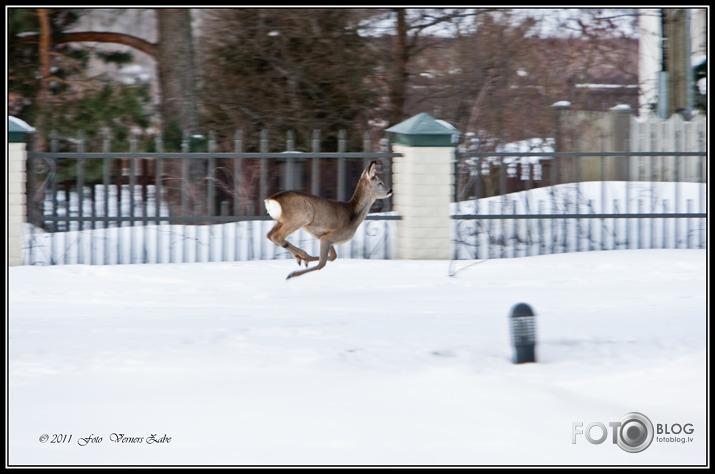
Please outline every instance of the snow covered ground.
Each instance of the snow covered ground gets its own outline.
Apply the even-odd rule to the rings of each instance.
[[[284,260],[189,264],[24,266],[8,268],[9,465],[435,465],[542,464],[695,465],[707,463],[707,344],[706,250],[665,249],[588,252],[483,261],[398,261],[337,259],[321,271],[284,282],[296,262]],[[514,365],[507,314],[519,302],[526,302],[536,311],[537,363]],[[655,439],[640,453],[628,453],[613,443],[611,424],[634,411],[651,420]]]

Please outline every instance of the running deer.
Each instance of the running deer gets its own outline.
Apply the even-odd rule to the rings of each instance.
[[[351,239],[376,200],[389,197],[392,193],[376,174],[376,162],[372,161],[362,173],[352,198],[346,202],[331,200],[297,191],[281,191],[264,200],[269,215],[278,222],[266,236],[269,240],[291,252],[299,264],[304,263],[307,268],[309,262],[318,261],[318,265],[290,273],[286,279],[302,275],[306,273],[322,269],[328,260],[334,261],[337,257],[334,245],[345,243]],[[315,257],[310,255],[286,241],[287,236],[300,229],[301,227],[320,241],[320,257]]]

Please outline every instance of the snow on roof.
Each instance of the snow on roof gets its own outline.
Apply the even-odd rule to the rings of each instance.
[[[9,127],[11,124],[20,128],[14,131],[35,132],[35,128],[31,126],[24,121],[18,118],[12,116],[8,116]]]

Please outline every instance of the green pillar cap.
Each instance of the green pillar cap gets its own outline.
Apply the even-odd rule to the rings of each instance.
[[[406,120],[385,130],[393,134],[392,140],[393,144],[397,144],[416,147],[452,147],[456,145],[459,137],[459,132],[450,124],[444,121],[435,119],[426,113],[421,113]]]
[[[14,143],[25,143],[25,135],[28,133],[34,133],[35,129],[22,120],[12,116],[8,116],[8,138],[9,142]]]

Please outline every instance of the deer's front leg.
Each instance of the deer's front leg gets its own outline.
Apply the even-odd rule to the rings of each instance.
[[[337,255],[331,243],[327,240],[321,239],[320,242],[321,243],[320,252],[319,262],[316,266],[302,270],[293,272],[288,275],[286,279],[287,280],[294,277],[303,275],[310,272],[322,269],[326,264],[330,256],[331,261],[336,259]]]
[[[319,258],[310,255],[303,250],[291,244],[286,241],[282,246],[284,248],[291,252],[296,259],[299,267],[303,262],[307,268],[308,262],[319,260]]]

